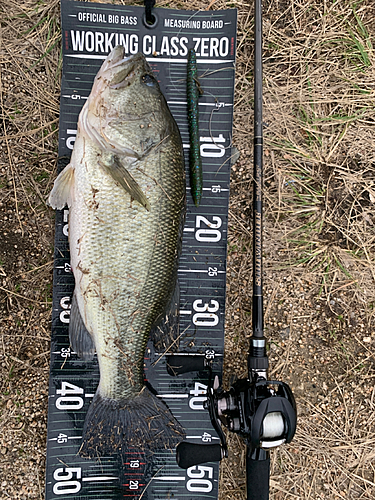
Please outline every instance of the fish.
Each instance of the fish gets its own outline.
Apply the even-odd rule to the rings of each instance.
[[[144,354],[149,337],[158,349],[166,349],[176,342],[178,331],[179,292],[177,277],[178,260],[181,250],[186,201],[186,188],[183,149],[179,130],[149,64],[141,53],[126,57],[123,46],[116,46],[105,60],[95,78],[91,92],[79,116],[77,134],[70,162],[56,179],[48,201],[52,208],[61,209],[67,204],[69,208],[69,240],[71,265],[75,280],[75,287],[71,305],[69,332],[70,344],[80,358],[91,361],[96,350],[100,374],[99,384],[85,418],[80,456],[90,458],[124,453],[130,447],[145,450],[172,448],[184,438],[184,430],[166,405],[144,379]]]
[[[188,123],[190,144],[189,155],[189,164],[190,176],[191,192],[195,206],[198,207],[202,198],[203,186],[203,177],[202,162],[200,152],[199,125],[199,117],[198,100],[201,93],[203,93],[199,83],[197,68],[196,54],[194,49],[189,49],[188,53],[187,74],[187,95],[188,117]]]

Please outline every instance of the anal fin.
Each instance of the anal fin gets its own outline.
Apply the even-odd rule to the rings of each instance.
[[[179,318],[180,296],[179,281],[176,279],[174,291],[168,304],[166,310],[164,317],[155,324],[150,333],[150,340],[152,341],[157,352],[161,353],[166,351],[175,352],[179,346],[178,340],[179,332]]]
[[[74,292],[71,305],[69,327],[69,335],[71,347],[77,354],[80,358],[86,361],[90,361],[93,359],[95,352],[95,345],[92,336],[86,328],[79,310],[76,296],[76,292]]]

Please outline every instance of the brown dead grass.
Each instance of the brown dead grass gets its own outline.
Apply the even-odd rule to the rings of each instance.
[[[373,135],[375,91],[373,8],[371,2],[362,2],[355,7],[349,2],[287,2],[269,1],[264,6],[264,102],[266,227],[265,232],[265,274],[267,335],[271,342],[271,374],[290,383],[297,397],[299,424],[296,437],[291,445],[272,453],[271,499],[303,499],[372,498],[374,494],[373,419],[373,387],[374,221],[374,149]],[[233,170],[230,212],[231,230],[229,234],[226,374],[235,370],[240,377],[246,374],[246,335],[251,333],[251,302],[249,288],[251,277],[251,199],[252,156],[249,138],[253,118],[249,111],[253,103],[252,70],[252,8],[238,4],[240,13],[234,138],[243,155]],[[244,470],[244,448],[232,437],[231,442],[236,450],[228,465],[224,465],[221,486],[223,498],[245,498],[244,476],[236,477],[232,470]]]

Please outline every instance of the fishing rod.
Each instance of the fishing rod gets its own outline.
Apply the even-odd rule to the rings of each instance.
[[[269,500],[270,450],[292,440],[296,429],[296,407],[294,397],[288,385],[280,381],[268,380],[267,374],[268,366],[267,345],[264,332],[262,250],[263,209],[262,203],[263,165],[262,78],[262,7],[261,0],[255,0],[254,41],[254,169],[253,192],[253,289],[252,312],[252,335],[249,342],[248,365],[248,374],[246,378],[237,380],[227,392],[220,387],[218,376],[213,377],[214,352],[208,349],[204,358],[174,355],[168,358],[168,371],[172,375],[205,369],[209,372],[206,407],[210,415],[211,422],[220,439],[220,444],[211,444],[207,445],[184,442],[178,444],[176,458],[180,467],[185,468],[207,462],[220,460],[229,454],[222,425],[231,432],[241,435],[247,445],[246,464],[247,500]]]

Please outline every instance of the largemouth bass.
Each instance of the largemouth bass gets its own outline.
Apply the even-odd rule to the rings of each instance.
[[[178,313],[177,265],[181,244],[185,207],[185,176],[182,144],[179,131],[151,69],[141,53],[125,58],[123,46],[117,46],[105,60],[95,79],[91,93],[79,116],[78,131],[70,163],[57,177],[49,199],[51,207],[61,209],[67,204],[69,208],[69,237],[72,269],[75,277],[75,289],[71,307],[69,333],[71,345],[81,358],[91,360],[96,349],[100,372],[100,382],[86,417],[80,454],[89,457],[120,453],[131,446],[141,449],[171,448],[183,439],[183,430],[164,403],[157,398],[144,383],[144,353],[150,334],[160,349],[169,345],[175,336]]]

